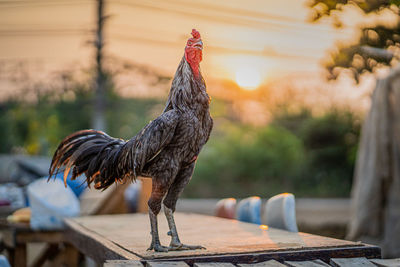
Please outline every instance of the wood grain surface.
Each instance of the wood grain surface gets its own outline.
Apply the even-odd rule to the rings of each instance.
[[[82,217],[66,220],[69,229],[72,243],[76,244],[76,240],[80,238],[80,242],[91,240],[101,246],[103,251],[109,253],[112,259],[130,259],[134,260],[141,259],[147,260],[156,259],[166,259],[239,254],[266,252],[277,252],[303,250],[316,250],[334,248],[347,248],[364,246],[362,244],[348,241],[324,237],[303,233],[293,233],[271,228],[261,229],[258,225],[204,215],[176,213],[176,221],[181,240],[184,244],[192,244],[206,246],[206,250],[174,251],[165,253],[146,251],[151,241],[149,219],[147,214],[107,215]],[[164,215],[159,214],[159,223],[161,244],[168,245],[171,239],[167,236],[168,228]]]

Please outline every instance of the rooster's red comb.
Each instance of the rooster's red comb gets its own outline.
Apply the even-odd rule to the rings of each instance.
[[[201,37],[200,34],[196,29],[192,29],[191,35],[192,33],[193,38],[198,39],[202,38]]]

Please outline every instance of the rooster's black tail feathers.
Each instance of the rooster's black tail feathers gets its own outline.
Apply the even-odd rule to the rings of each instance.
[[[141,174],[146,164],[154,160],[169,143],[172,139],[181,116],[180,112],[173,109],[162,114],[142,129],[138,134],[128,141],[111,137],[103,132],[92,130],[85,130],[79,131],[65,138],[58,147],[53,157],[49,172],[49,179],[63,167],[65,185],[69,173],[72,167],[72,180],[84,172],[88,186],[93,182],[96,189],[105,189],[115,182],[123,183],[127,178],[134,179]]]
[[[59,172],[60,168],[64,167],[64,183],[66,187],[67,177],[72,167],[72,175],[71,179],[73,180],[78,176],[84,173],[86,176],[86,180],[88,187],[93,181],[95,189],[105,189],[116,181],[122,183],[127,177],[135,178],[129,171],[127,174],[127,168],[124,168],[119,160],[121,152],[127,152],[125,145],[128,143],[121,139],[117,139],[109,136],[103,132],[92,130],[82,130],[68,136],[64,139],[58,147],[53,157],[49,171],[49,179],[55,174]]]

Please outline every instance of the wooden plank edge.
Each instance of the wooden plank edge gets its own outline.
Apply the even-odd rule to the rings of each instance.
[[[104,263],[103,267],[144,267],[144,266],[140,261],[134,260],[108,260]]]
[[[29,243],[35,242],[56,243],[60,243],[65,241],[65,233],[61,230],[59,231],[42,231],[20,232],[16,232],[16,242],[19,243]]]
[[[191,266],[196,262],[229,262],[234,264],[247,263],[257,263],[269,260],[275,260],[281,263],[285,261],[306,261],[319,259],[329,264],[330,258],[344,258],[365,257],[369,259],[374,258],[381,258],[381,249],[376,246],[363,244],[362,246],[358,246],[334,248],[326,248],[317,250],[313,249],[293,250],[285,251],[263,252],[240,254],[197,256],[194,255],[189,257],[187,256],[166,258],[148,259],[142,259],[142,262],[153,261],[155,260],[160,261],[184,261]]]
[[[107,260],[140,260],[142,259],[132,252],[122,248],[111,241],[107,239],[87,228],[74,221],[72,218],[64,220],[66,227],[66,239],[72,244],[81,252],[86,255],[90,257],[98,263],[103,264]]]
[[[331,266],[324,262],[319,259],[315,260],[309,261],[285,261],[284,263],[286,266],[293,267],[307,266],[308,267],[331,267]]]
[[[376,265],[369,261],[367,258],[363,257],[358,257],[354,258],[332,258],[330,261],[330,265],[334,267],[347,267],[345,266],[353,267],[355,266],[376,267]]]
[[[171,261],[165,262],[153,261],[149,261],[144,265],[147,267],[190,267],[183,261]]]
[[[371,259],[370,261],[374,264],[379,267],[393,267],[400,266],[400,258],[397,258],[393,259]]]

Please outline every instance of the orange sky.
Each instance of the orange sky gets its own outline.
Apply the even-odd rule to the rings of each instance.
[[[147,65],[172,76],[183,54],[183,50],[192,28],[198,29],[201,33],[205,45],[203,61],[201,65],[204,76],[208,82],[218,80],[237,80],[236,76],[244,73],[250,73],[250,79],[259,79],[263,83],[275,81],[281,78],[293,77],[298,80],[304,79],[309,84],[322,84],[322,68],[320,62],[326,55],[326,51],[334,46],[335,41],[355,38],[355,27],[349,27],[339,30],[332,28],[329,20],[314,25],[306,22],[309,11],[304,1],[294,0],[231,0],[227,1],[199,0],[195,1],[181,0],[158,1],[154,0],[108,0],[105,13],[109,16],[105,30],[106,44],[105,48],[106,54],[129,60],[136,63]],[[14,2],[0,3],[0,63],[5,62],[12,63],[21,60],[29,62],[31,67],[37,71],[34,77],[44,80],[47,73],[68,68],[78,69],[92,65],[94,48],[90,43],[94,38],[96,2],[92,0],[15,0]],[[353,99],[365,95],[365,90],[351,90],[348,85],[331,90],[342,90],[331,93]],[[125,95],[144,95],[148,90],[127,80],[123,89]],[[0,66],[0,94],[9,88],[9,84],[1,80],[1,64]],[[357,19],[357,13],[353,12],[352,16],[347,16],[345,22],[351,26]],[[327,90],[327,98],[331,96]]]
[[[293,0],[270,1],[260,0],[244,1],[240,0],[220,1],[203,0],[199,1],[176,0],[170,1],[153,1],[121,0],[119,1],[108,1],[107,12],[110,16],[106,29],[107,53],[141,63],[147,64],[169,72],[173,72],[182,55],[185,42],[192,28],[197,28],[202,34],[205,45],[203,71],[208,76],[215,78],[224,78],[233,79],[239,65],[252,65],[260,71],[263,79],[279,74],[295,72],[314,71],[319,70],[319,62],[326,50],[331,47],[335,40],[347,38],[353,33],[349,30],[333,30],[328,23],[313,25],[306,23],[308,11],[303,1]],[[26,59],[50,64],[51,68],[69,64],[87,65],[91,58],[92,48],[88,43],[93,38],[90,30],[94,29],[95,13],[95,1],[39,0],[24,1],[16,0],[14,4],[0,4],[0,60],[9,60]]]

